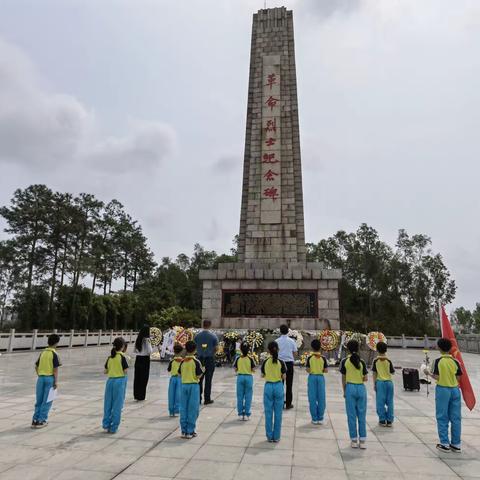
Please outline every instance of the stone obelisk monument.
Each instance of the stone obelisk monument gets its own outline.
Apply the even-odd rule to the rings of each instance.
[[[282,8],[260,10],[253,19],[245,149],[238,257],[238,263],[220,264],[216,270],[204,270],[199,273],[203,283],[203,303],[202,318],[211,320],[215,327],[232,328],[275,328],[286,322],[293,328],[304,329],[339,328],[339,307],[338,284],[342,271],[323,268],[321,264],[306,261],[301,163],[294,41],[292,12]]]

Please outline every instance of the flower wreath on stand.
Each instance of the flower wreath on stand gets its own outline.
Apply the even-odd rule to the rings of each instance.
[[[244,339],[245,342],[249,345],[252,352],[254,352],[262,347],[264,343],[264,336],[259,332],[252,330],[247,333],[247,334]]]
[[[150,357],[153,360],[159,360],[161,359],[160,352],[160,347],[162,343],[163,338],[163,334],[161,330],[159,328],[155,327],[151,327],[150,330],[150,335],[151,343],[152,347],[157,347],[157,351],[153,352],[152,353]]]

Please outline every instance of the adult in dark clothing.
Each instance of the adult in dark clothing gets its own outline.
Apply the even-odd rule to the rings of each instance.
[[[149,378],[150,364],[150,356],[152,352],[152,348],[150,340],[150,328],[147,326],[143,326],[140,330],[135,343],[135,351],[136,355],[134,373],[134,382],[133,387],[135,400],[141,401],[145,400],[146,394],[146,390]]]
[[[206,320],[203,323],[203,330],[196,335],[195,340],[197,348],[197,356],[205,370],[205,374],[200,381],[200,403],[202,400],[202,393],[204,397],[204,404],[206,405],[214,403],[211,397],[212,381],[215,368],[215,356],[218,344],[218,337],[210,330],[212,321]]]

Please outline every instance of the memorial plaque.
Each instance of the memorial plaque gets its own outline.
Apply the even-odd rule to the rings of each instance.
[[[238,291],[222,291],[222,314],[226,317],[253,316],[286,317],[316,317],[318,313],[317,310],[317,291],[294,291],[290,290],[286,291],[249,291],[242,290]]]

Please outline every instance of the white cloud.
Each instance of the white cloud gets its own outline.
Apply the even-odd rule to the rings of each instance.
[[[150,122],[132,122],[131,133],[123,137],[109,137],[92,146],[91,150],[85,154],[92,166],[104,171],[119,173],[127,173],[135,171],[150,172],[152,168],[158,167],[163,160],[174,152],[175,142],[175,133],[171,127],[165,124]]]
[[[98,128],[99,120],[92,111],[71,95],[48,92],[43,86],[32,63],[22,51],[0,39],[0,163],[10,163],[29,168],[43,169],[52,167],[61,168],[84,168],[87,162],[91,167],[114,174],[133,172],[149,173],[151,169],[160,165],[161,161],[173,153],[175,142],[175,131],[169,126],[160,122],[130,121],[128,133],[123,136],[110,136],[103,139]]]

